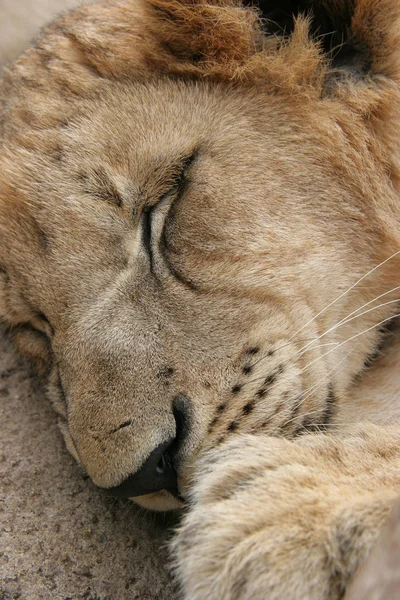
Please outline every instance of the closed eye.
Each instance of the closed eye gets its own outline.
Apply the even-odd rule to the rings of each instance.
[[[149,264],[150,272],[154,274],[154,262],[153,241],[155,237],[161,238],[165,219],[172,203],[181,198],[187,183],[187,171],[197,156],[197,151],[181,162],[178,173],[174,180],[172,185],[166,194],[163,195],[156,204],[144,208],[142,212],[140,224],[141,228],[141,240],[144,248],[149,258]],[[156,218],[156,212],[165,213],[164,215],[160,215],[160,219]],[[166,207],[164,211],[160,210],[162,206]],[[161,225],[161,230],[156,226]]]
[[[143,211],[141,219],[141,233],[142,241],[144,248],[149,256],[150,266],[150,271],[153,272],[154,262],[152,246],[152,216],[156,206],[149,206],[151,207],[146,207]]]

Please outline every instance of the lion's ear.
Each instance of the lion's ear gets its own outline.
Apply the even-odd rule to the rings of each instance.
[[[257,6],[247,7],[239,0],[147,0],[148,26],[157,40],[161,52],[153,58],[155,65],[171,72],[225,80],[240,78],[254,58],[262,52],[265,38]]]
[[[92,73],[116,79],[134,77],[158,71],[173,74],[206,77],[223,80],[264,81],[282,90],[307,86],[322,89],[322,84],[336,79],[341,75],[361,80],[369,76],[381,75],[396,81],[400,81],[400,2],[396,0],[126,0],[109,0],[104,2],[84,5],[72,12],[47,30],[47,49],[52,56],[58,53],[65,60],[92,68]],[[62,33],[63,41],[51,46],[54,33],[59,41]]]
[[[52,362],[52,356],[51,349],[48,338],[44,332],[45,330],[41,316],[32,312],[20,296],[16,287],[11,285],[7,271],[1,264],[0,266],[0,322],[6,327],[9,337],[17,348],[34,366],[37,372],[44,375],[48,373]]]
[[[305,91],[307,96],[315,99],[339,101],[352,111],[348,114],[361,119],[373,135],[378,160],[385,162],[396,188],[400,190],[400,168],[397,158],[400,154],[400,0],[258,0],[264,21],[263,30],[266,36],[283,37],[287,39],[275,54],[275,58],[266,54],[266,63],[275,60],[277,55],[285,53],[295,73],[290,80],[286,75],[287,66],[283,66],[279,71],[285,74],[291,94],[294,90],[293,80],[300,92]],[[309,42],[319,49],[319,57],[311,54]],[[285,82],[281,77],[279,90],[285,90]],[[307,41],[304,32],[305,24],[308,30]],[[253,0],[242,0],[251,4]]]
[[[396,0],[175,0],[147,0],[149,23],[157,23],[154,33],[161,46],[169,54],[171,69],[178,68],[173,63],[176,58],[181,69],[190,69],[207,74],[231,75],[257,76],[262,69],[261,54],[265,58],[264,67],[280,48],[283,38],[291,38],[298,52],[302,42],[305,56],[316,57],[310,51],[310,41],[316,46],[326,65],[338,75],[340,71],[361,78],[371,75],[381,75],[400,81],[400,2]],[[317,68],[317,61],[310,61],[304,68]],[[295,58],[293,53],[289,58]]]
[[[27,324],[8,329],[8,334],[14,345],[18,350],[31,364],[37,373],[41,375],[48,375],[52,364],[52,356],[51,347],[48,338],[40,331]]]
[[[400,79],[400,2],[396,0],[259,0],[258,5],[264,20],[264,30],[266,34],[289,35],[294,32],[298,18],[302,15],[308,16],[310,24],[310,35],[319,45],[331,69],[338,73],[341,69],[360,78],[370,75],[383,75],[397,81]],[[243,0],[245,4],[254,5],[253,0]]]
[[[123,0],[109,0],[104,2],[84,5],[72,12],[65,15],[62,20],[46,31],[49,39],[54,32],[59,40],[55,50],[65,60],[91,68],[92,72],[115,79],[130,78],[157,72],[181,75],[213,76],[222,79],[231,78],[234,71],[262,48],[263,34],[258,10],[245,7],[240,0]],[[62,31],[64,48],[60,48],[59,35]],[[54,46],[49,50],[54,54]]]
[[[142,0],[146,36],[142,39],[152,40],[152,45],[142,46],[146,64],[156,70],[230,81],[260,82],[276,91],[285,93],[304,92],[309,97],[323,97],[327,95],[347,93],[350,100],[366,113],[374,110],[375,94],[400,82],[400,0],[168,0]]]

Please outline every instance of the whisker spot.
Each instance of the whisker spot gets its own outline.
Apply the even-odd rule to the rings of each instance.
[[[265,378],[264,382],[264,386],[265,385],[269,386],[274,384],[276,380],[277,374],[275,373],[273,373],[271,374]]]
[[[259,353],[260,349],[259,347],[252,347],[246,350],[246,354],[251,355],[255,355]]]
[[[243,408],[243,414],[248,415],[254,408],[254,401],[250,401],[252,402],[248,402]]]
[[[239,427],[239,425],[236,421],[232,421],[228,427],[228,431],[232,432],[236,431]]]

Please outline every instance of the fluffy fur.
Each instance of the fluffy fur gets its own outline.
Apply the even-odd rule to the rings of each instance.
[[[179,575],[188,599],[216,599],[341,598],[357,566],[364,561],[400,489],[397,383],[397,353],[369,374],[364,367],[382,343],[382,326],[398,312],[399,234],[399,2],[392,0],[262,3],[263,14],[232,0],[111,0],[82,6],[58,19],[5,73],[1,84],[0,213],[0,314],[19,348],[49,375],[49,389],[67,445],[98,486],[114,487],[138,470],[156,446],[174,438],[174,459],[181,494],[191,506],[174,543]],[[136,499],[152,509],[175,508],[181,502],[165,491]]]

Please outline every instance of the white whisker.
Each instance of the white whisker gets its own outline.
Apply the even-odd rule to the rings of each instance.
[[[399,313],[387,318],[357,334],[340,343],[334,348],[316,359],[303,368],[301,372],[303,372],[308,369],[311,365],[320,360],[331,353],[347,343],[355,339],[381,325],[385,323],[390,321],[395,318],[400,317],[400,313]]]
[[[293,339],[302,331],[337,302],[362,282],[370,275],[385,264],[395,257],[400,254],[400,250],[399,250],[376,266],[359,279],[349,288],[341,294],[298,330],[290,337],[288,343],[274,350],[277,351],[290,345]],[[335,328],[364,308],[368,306],[377,300],[400,289],[400,285],[376,297],[353,311],[343,318],[336,324],[319,336],[314,336],[310,338],[301,340],[309,342],[299,350],[299,354],[303,352]],[[269,357],[268,354],[253,362],[253,367]]]
[[[327,374],[316,383],[308,388],[304,393],[303,391],[301,402],[299,403],[299,407],[310,397],[312,392],[330,379],[332,374],[336,372],[339,368],[348,358],[353,352],[356,348],[354,345],[350,350]],[[297,396],[295,396],[288,400],[288,402],[296,399]],[[291,420],[294,420],[301,415],[298,415]],[[289,421],[285,424],[287,424],[291,421]]]
[[[267,353],[252,363],[252,367],[253,367],[257,365],[264,360],[271,357],[270,351],[267,351]],[[286,343],[276,348],[273,347],[272,350],[274,354],[285,348],[289,346],[293,346],[293,344],[289,342]],[[304,338],[299,341],[303,342],[312,342],[318,339],[319,338],[314,336],[309,338]]]
[[[398,255],[400,254],[400,250],[399,250],[386,259],[369,271],[344,292],[340,295],[323,309],[292,335],[293,336],[289,339],[289,343],[295,337],[302,331],[312,323],[320,316],[324,313],[337,302],[345,296],[363,281],[370,275],[378,269]]]
[[[365,308],[374,302],[398,290],[400,290],[400,285],[399,285],[386,292],[383,293],[356,309],[343,318],[342,321],[346,319],[347,319],[355,314],[359,311]],[[400,299],[397,299],[398,302],[400,302]]]
[[[256,383],[262,380],[264,380],[269,376],[267,375],[262,375],[264,376],[259,376],[249,380],[246,380],[245,382],[246,386],[247,384]],[[318,345],[318,349],[319,348],[329,347],[333,346],[337,346],[340,342],[329,342],[331,343],[326,343]],[[296,351],[296,359],[300,357],[300,351]],[[257,365],[260,361],[258,361],[250,365],[253,367]],[[310,347],[310,350],[315,350],[317,347]],[[277,386],[275,386],[275,384],[268,389],[272,389]],[[307,351],[306,349],[303,354]],[[268,357],[262,357],[264,358],[262,359],[266,358]]]
[[[320,336],[318,339],[321,339],[328,334],[334,331],[340,327],[347,324],[356,319],[376,310],[385,306],[393,304],[399,304],[400,300],[397,299],[383,303],[382,303],[367,310],[350,318],[343,319],[335,325],[333,326]],[[306,351],[311,349],[311,345],[309,346],[307,345],[301,355]],[[353,313],[357,311],[353,311],[352,315]]]

